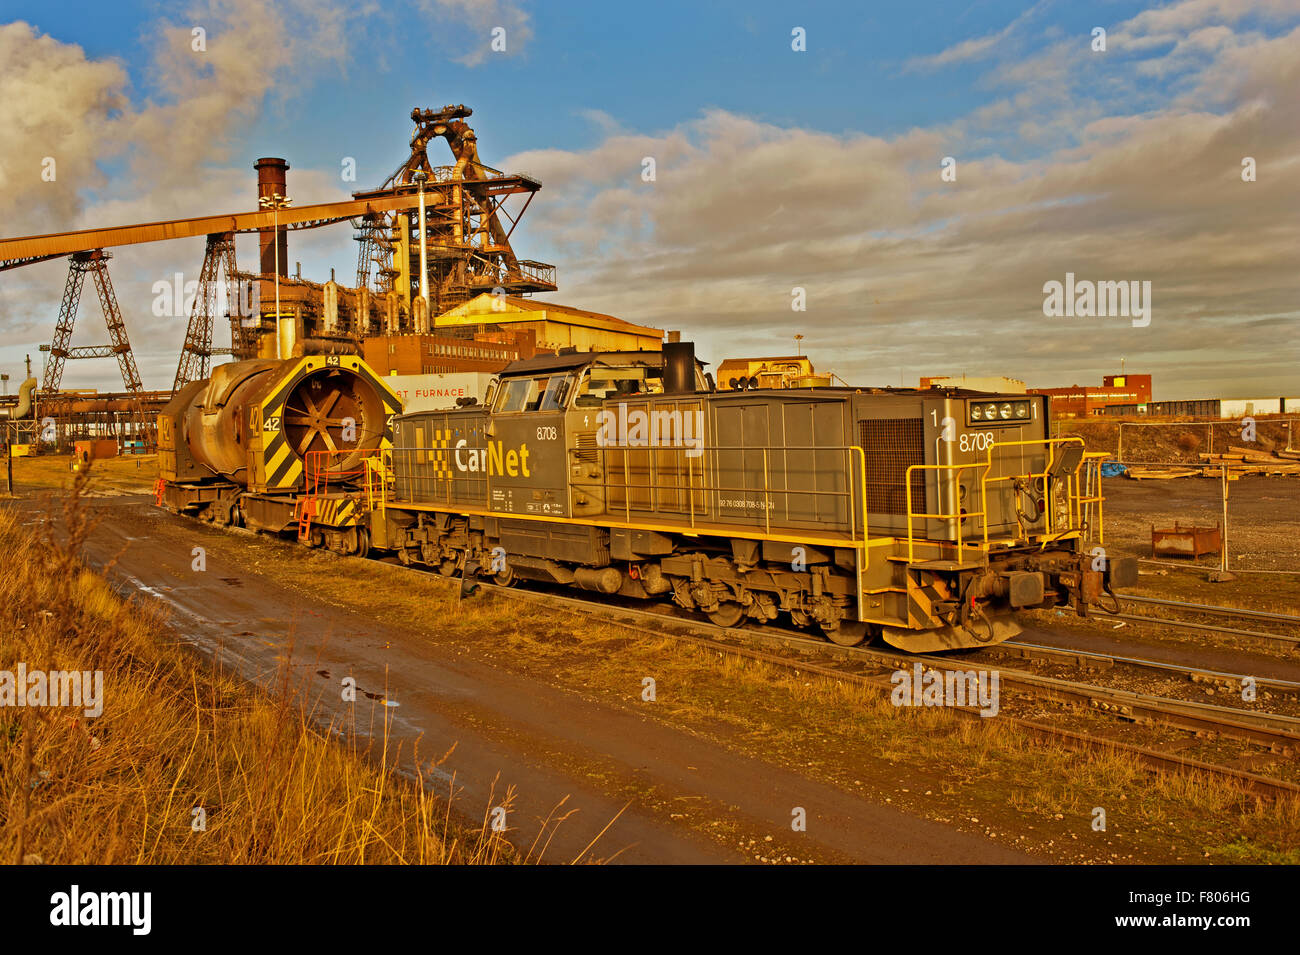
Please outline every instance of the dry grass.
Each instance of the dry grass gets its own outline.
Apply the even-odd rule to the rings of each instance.
[[[516,860],[520,855],[485,821],[481,828],[464,827],[452,817],[450,804],[397,769],[400,764],[428,767],[418,754],[395,752],[381,728],[366,745],[340,727],[320,728],[285,675],[270,693],[261,693],[218,671],[163,636],[166,624],[140,605],[123,601],[80,561],[80,547],[92,524],[81,498],[87,479],[79,476],[63,510],[62,528],[22,529],[10,511],[0,512],[0,543],[6,556],[6,572],[0,580],[0,604],[6,638],[0,646],[0,670],[15,672],[20,661],[30,670],[103,670],[104,713],[89,719],[80,707],[0,708],[0,859],[5,862],[84,863],[492,863]],[[206,813],[206,829],[197,830],[195,807]]]
[[[1006,720],[966,720],[943,708],[896,708],[881,690],[719,652],[669,638],[648,637],[576,614],[493,594],[461,601],[458,584],[398,567],[312,552],[278,566],[281,577],[315,599],[353,608],[395,625],[428,631],[430,618],[440,621],[431,638],[481,656],[486,661],[641,712],[758,757],[854,790],[894,793],[894,803],[943,817],[978,815],[1014,832],[1024,827],[1055,835],[1074,820],[1090,821],[1093,807],[1105,807],[1116,842],[1101,859],[1122,847],[1132,861],[1300,862],[1300,799],[1269,800],[1247,794],[1230,780],[1198,774],[1151,773],[1120,751],[1081,752],[1027,735]],[[925,801],[925,808],[897,795],[898,785],[944,794]],[[641,700],[642,678],[649,675],[657,679],[657,702],[649,708]],[[344,589],[329,584],[344,573],[354,585]]]
[[[94,480],[85,490],[87,497],[112,496],[151,491],[158,474],[156,455],[125,455],[92,461]],[[39,455],[22,457],[14,459],[14,474],[15,490],[21,492],[35,488],[43,490],[69,490],[78,474],[72,470],[73,455],[44,453]]]

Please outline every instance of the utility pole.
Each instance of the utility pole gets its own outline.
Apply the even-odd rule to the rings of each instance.
[[[1210,571],[1207,576],[1208,582],[1215,583],[1234,580],[1235,576],[1228,569],[1228,511],[1229,485],[1229,464],[1225,460],[1220,462],[1221,487],[1222,505],[1220,527],[1220,564],[1218,569]]]
[[[293,200],[274,191],[271,195],[261,197],[258,202],[262,206],[273,210],[273,241],[275,253],[275,320],[276,358],[286,358],[291,356],[281,355],[281,341],[282,337],[280,329],[281,318],[280,310],[279,273],[280,266],[278,236],[278,211],[282,208],[288,207]]]
[[[413,176],[419,187],[419,205],[418,220],[420,236],[420,279],[419,284],[420,296],[424,298],[428,308],[429,302],[427,284],[427,238],[426,211],[424,186],[427,175],[423,170],[417,170]]]

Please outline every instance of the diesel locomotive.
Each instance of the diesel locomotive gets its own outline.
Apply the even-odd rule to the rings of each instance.
[[[849,646],[877,636],[898,648],[918,652],[988,645],[1015,635],[1014,610],[1069,605],[1082,615],[1136,579],[1136,560],[1104,552],[1099,462],[1076,437],[1051,438],[1047,396],[934,389],[822,387],[715,389],[687,343],[669,343],[662,352],[551,354],[513,363],[500,374],[482,404],[400,415],[392,391],[355,356],[320,356],[279,364],[247,379],[237,363],[217,369],[226,382],[180,392],[160,417],[159,503],[173,510],[298,536],[306,543],[357,555],[379,550],[466,580],[539,580],[611,595],[672,602],[724,626],[781,619]],[[223,399],[237,379],[251,398],[242,404]],[[281,441],[266,429],[281,407],[277,428],[296,428]],[[215,440],[226,444],[224,457],[204,447]]]

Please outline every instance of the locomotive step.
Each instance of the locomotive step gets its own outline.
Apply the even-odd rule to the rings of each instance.
[[[906,556],[900,556],[890,555],[887,560],[907,564],[914,569],[941,571],[957,571],[979,569],[985,566],[983,561],[961,561],[937,559],[933,560],[910,562]]]

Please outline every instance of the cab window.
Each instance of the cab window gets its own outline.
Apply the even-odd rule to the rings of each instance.
[[[540,401],[539,411],[562,411],[572,388],[573,376],[565,374],[551,377],[547,384]]]
[[[523,410],[527,412],[539,411],[552,379],[548,375],[531,380],[528,395]]]
[[[528,399],[533,383],[532,379],[515,379],[505,382],[498,391],[497,404],[494,410],[498,413],[510,413],[522,411]]]
[[[560,374],[510,380],[504,383],[498,393],[498,399],[494,410],[499,413],[562,411],[572,388],[573,376],[566,374]]]
[[[663,393],[662,373],[659,369],[637,366],[620,368],[594,367],[585,375],[574,403],[575,407],[598,407],[604,400]]]

